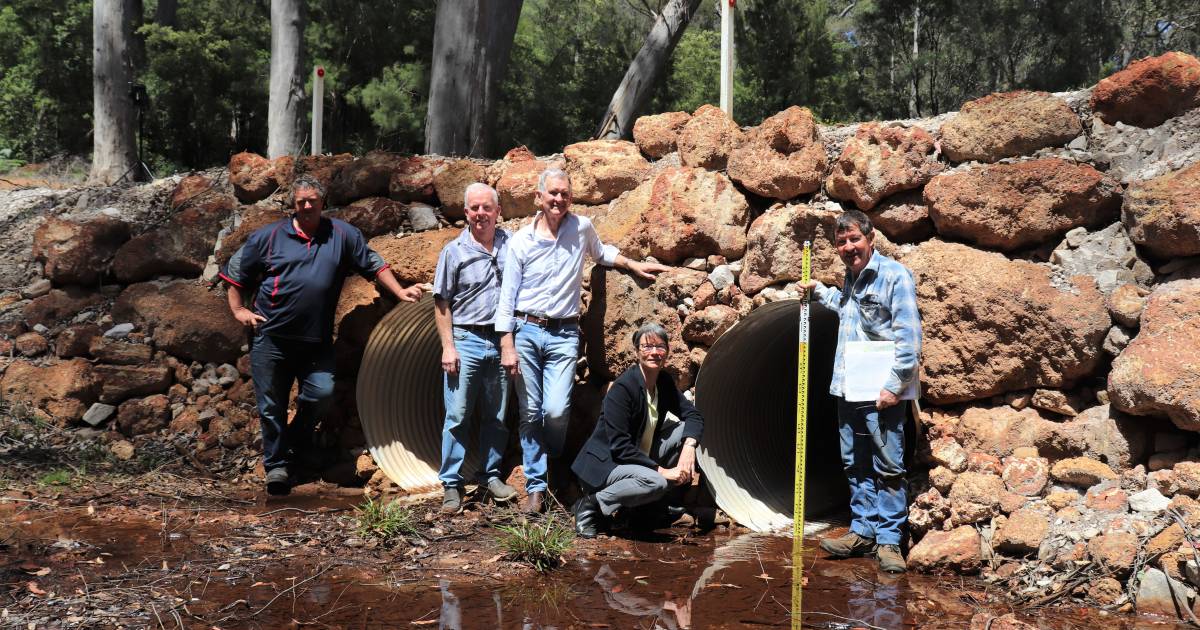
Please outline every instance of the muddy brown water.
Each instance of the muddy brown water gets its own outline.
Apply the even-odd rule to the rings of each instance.
[[[444,562],[415,569],[398,559],[393,567],[369,566],[350,557],[317,560],[300,555],[254,574],[205,580],[203,590],[190,588],[191,610],[206,619],[223,618],[218,627],[448,628],[742,628],[791,626],[792,540],[774,535],[715,533],[697,536],[682,530],[666,530],[637,540],[603,539],[579,542],[568,564],[546,575],[502,576],[494,564]],[[1144,616],[1109,615],[1087,608],[1047,608],[1027,616],[994,603],[1003,595],[975,578],[885,574],[877,570],[874,558],[829,561],[811,539],[804,542],[803,628],[966,628],[973,614],[1015,612],[1040,628],[1183,628],[1176,621]],[[86,555],[104,554],[109,567],[149,566],[203,560],[203,542],[221,537],[224,532],[149,523],[103,523],[81,516],[29,522],[23,533],[50,545],[70,541],[93,546]],[[323,500],[298,497],[292,507],[319,508]]]

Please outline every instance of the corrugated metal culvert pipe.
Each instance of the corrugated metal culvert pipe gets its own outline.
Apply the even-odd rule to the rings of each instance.
[[[699,460],[719,506],[737,521],[759,532],[791,526],[799,300],[771,303],[756,310],[720,338],[710,350],[697,378],[697,403],[707,423]],[[433,318],[433,299],[427,295],[418,303],[401,303],[378,323],[365,348],[357,385],[358,410],[370,450],[377,464],[402,490],[416,492],[439,489],[438,474],[443,416],[441,350]],[[837,316],[814,304],[811,321],[807,497],[807,513],[814,516],[845,507],[848,498],[837,447],[836,409],[827,392],[836,340]],[[463,469],[464,478],[471,478],[478,465],[476,449],[470,448]]]

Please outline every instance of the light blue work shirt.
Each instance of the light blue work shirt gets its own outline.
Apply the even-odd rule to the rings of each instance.
[[[917,369],[921,346],[922,331],[912,273],[898,262],[874,250],[868,263],[856,278],[847,267],[845,285],[850,290],[839,290],[817,282],[814,292],[821,304],[839,314],[839,327],[833,374],[829,391],[832,396],[842,397],[845,378],[844,354],[847,341],[895,341],[895,355],[893,369],[883,388],[904,400],[916,400],[920,395]]]
[[[445,301],[449,304],[453,325],[492,325],[495,321],[496,308],[499,301],[502,266],[507,250],[509,235],[503,228],[496,228],[492,248],[490,252],[476,240],[468,227],[463,229],[461,234],[443,248],[439,255],[433,286],[434,297]]]

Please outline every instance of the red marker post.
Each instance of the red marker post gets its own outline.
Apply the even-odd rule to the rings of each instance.
[[[322,152],[322,138],[321,133],[323,125],[323,101],[325,69],[321,66],[316,66],[314,71],[313,88],[313,103],[311,136],[311,155],[320,155]]]

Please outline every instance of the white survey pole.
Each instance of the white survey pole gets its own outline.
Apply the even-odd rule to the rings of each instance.
[[[734,53],[734,30],[734,12],[736,0],[718,0],[721,5],[721,56],[720,79],[720,108],[732,118],[733,93]]]
[[[321,66],[316,66],[314,71],[313,90],[313,103],[311,136],[311,155],[319,155],[322,153],[323,101],[325,69]]]

